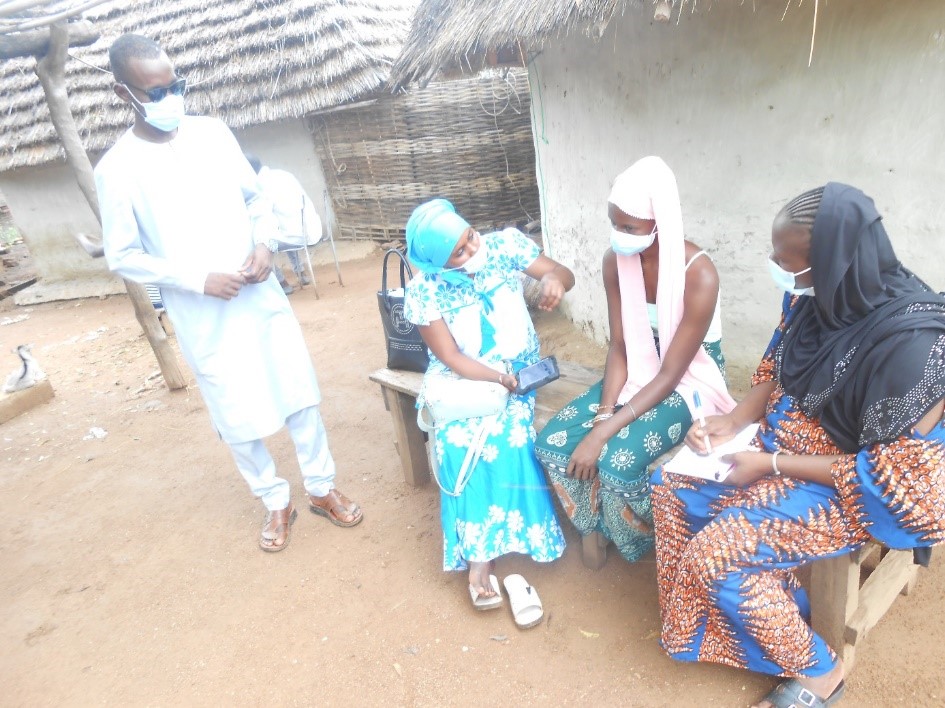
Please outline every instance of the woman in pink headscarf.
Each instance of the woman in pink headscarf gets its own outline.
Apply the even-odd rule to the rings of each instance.
[[[658,157],[645,157],[617,177],[608,200],[608,215],[612,226],[611,245],[603,257],[602,272],[609,313],[610,343],[603,380],[563,408],[541,432],[535,450],[548,474],[568,516],[583,536],[600,531],[628,561],[635,561],[653,547],[652,516],[647,468],[652,461],[684,439],[695,415],[698,397],[702,415],[729,412],[735,405],[726,388],[720,341],[719,276],[706,252],[685,239],[677,185],[672,170]]]

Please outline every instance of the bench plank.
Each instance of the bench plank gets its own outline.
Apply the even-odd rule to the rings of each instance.
[[[396,390],[402,393],[409,394],[416,398],[419,392],[423,377],[421,373],[384,368],[376,371],[369,376],[370,380],[381,385],[382,389],[385,388]]]
[[[535,427],[538,432],[546,425],[550,418],[568,403],[594,384],[601,380],[604,372],[600,369],[594,369],[565,361],[559,361],[560,378],[538,390],[536,399]],[[391,390],[410,396],[415,400],[419,394],[423,379],[423,374],[415,372],[383,368],[370,374],[370,380],[380,385],[383,390]]]

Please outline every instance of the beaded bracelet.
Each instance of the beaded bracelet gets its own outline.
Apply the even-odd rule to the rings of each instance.
[[[592,425],[609,419],[613,417],[614,413],[604,413],[602,414],[597,414],[592,420]]]

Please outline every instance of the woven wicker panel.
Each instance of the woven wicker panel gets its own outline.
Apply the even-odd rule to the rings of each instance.
[[[432,197],[447,197],[470,223],[482,230],[509,223],[523,224],[540,218],[530,117],[527,74],[522,71],[437,83],[405,93],[380,97],[375,103],[311,118],[311,127],[326,176],[338,224],[337,237],[383,241],[402,239],[407,219],[415,206]]]

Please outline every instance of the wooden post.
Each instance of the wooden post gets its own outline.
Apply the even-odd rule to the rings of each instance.
[[[52,121],[65,150],[68,163],[74,171],[78,185],[97,219],[101,223],[91,164],[80,139],[70,107],[65,82],[65,61],[69,45],[69,33],[63,22],[50,25],[49,32],[48,51],[36,64],[35,71],[44,90]],[[170,390],[185,388],[186,381],[177,359],[144,288],[138,284],[125,280],[125,286],[135,311],[136,317],[153,350],[166,384]]]

